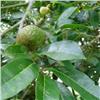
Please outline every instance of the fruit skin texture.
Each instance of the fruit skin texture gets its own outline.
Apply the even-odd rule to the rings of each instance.
[[[51,10],[47,7],[44,7],[44,6],[40,8],[40,13],[41,15],[45,15],[49,13],[50,11]]]
[[[38,27],[33,25],[30,25],[23,27],[20,33],[19,32],[16,38],[16,43],[19,44],[23,45],[29,49],[31,51],[37,50],[37,49],[42,47],[45,43],[46,37],[45,31],[44,31]]]

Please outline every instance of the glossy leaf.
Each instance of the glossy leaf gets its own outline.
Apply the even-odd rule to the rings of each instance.
[[[62,41],[53,43],[51,44],[47,51],[43,52],[43,54],[48,56],[52,58],[53,59],[60,61],[67,60],[81,59],[85,59],[84,55],[83,55],[82,51],[77,43],[69,40],[65,40],[67,41]]]
[[[79,22],[84,22],[88,21],[89,15],[87,10],[82,10],[82,11],[78,13],[76,17]]]
[[[70,24],[74,21],[68,18],[74,13],[74,11],[78,8],[76,7],[71,7],[67,9],[61,14],[61,15],[58,20],[57,25],[60,27],[66,24]]]
[[[35,98],[36,96],[35,100],[59,100],[59,96],[60,96],[58,87],[57,86],[55,81],[51,79],[47,76],[42,76],[44,75],[40,74],[37,79],[36,84],[36,89],[35,87],[36,94]]]
[[[9,63],[2,67],[1,71],[2,79],[2,99],[6,99],[11,97],[15,95],[21,91],[22,90],[26,88],[32,81],[33,80],[35,79],[38,74],[38,66],[34,64],[32,64],[32,61],[28,59],[24,58],[18,58],[20,59],[15,59]]]
[[[100,87],[96,86],[95,85],[93,81],[87,76],[83,73],[75,69],[74,68],[73,64],[72,66],[68,61],[64,67],[57,68],[53,68],[51,69],[54,73],[54,74],[60,78],[65,84],[70,86],[75,89],[78,93],[80,93],[81,96],[86,100],[99,100],[100,98]]]

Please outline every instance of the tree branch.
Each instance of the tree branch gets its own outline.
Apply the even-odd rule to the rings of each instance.
[[[18,25],[19,27],[19,31],[18,29],[18,33],[23,26],[24,21],[32,6],[33,2],[35,2],[35,0],[30,0],[30,1],[25,14],[21,20],[19,22],[12,26],[8,29],[4,31],[4,32],[0,34],[1,37],[3,37],[7,34],[6,33],[17,27]],[[21,26],[19,26],[19,25],[20,25]]]
[[[20,24],[19,28],[18,33],[20,32],[23,26],[23,24],[25,20],[25,19],[29,12],[32,6],[33,2],[35,2],[35,0],[30,0],[29,3],[28,8],[27,6],[26,12],[20,22]]]
[[[9,9],[10,8],[14,8],[22,6],[25,6],[29,3],[22,3],[18,4],[12,5],[1,7],[1,10]]]
[[[18,26],[20,23],[19,21],[18,23],[17,23],[6,30],[2,33],[1,32],[1,37],[4,37],[6,34],[7,33]]]
[[[29,85],[29,86],[22,96],[21,99],[23,100],[24,98],[30,90],[30,89],[32,85]]]

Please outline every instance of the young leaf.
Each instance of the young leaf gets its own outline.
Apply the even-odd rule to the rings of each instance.
[[[65,84],[70,86],[75,89],[78,93],[80,93],[81,96],[86,100],[99,100],[100,98],[100,87],[94,85],[94,82],[87,76],[83,73],[73,68],[73,67],[74,66],[69,63],[67,63],[66,66],[59,68],[54,68],[50,69],[54,72],[54,74],[60,78]]]
[[[2,79],[2,99],[6,99],[11,97],[15,95],[28,86],[32,81],[33,80],[35,79],[38,74],[38,66],[34,64],[31,63],[33,62],[28,59],[24,58],[17,58],[19,59],[15,59],[9,63],[2,67],[1,71]]]
[[[60,61],[67,60],[81,59],[85,59],[84,55],[83,55],[82,51],[77,43],[69,40],[65,41],[56,42],[51,44],[47,51],[43,52],[42,54],[46,55],[52,58],[53,59]]]
[[[34,100],[59,100],[59,95],[60,97],[59,90],[60,89],[58,89],[56,84],[55,81],[46,76],[44,76],[41,74],[40,74],[37,79],[36,84],[36,90],[35,88],[36,94],[36,99]]]

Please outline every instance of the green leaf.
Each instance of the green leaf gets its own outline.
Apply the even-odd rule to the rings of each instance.
[[[36,99],[34,100],[59,100],[59,95],[60,97],[59,90],[55,81],[51,79],[47,76],[42,76],[44,75],[40,74],[37,79],[36,84],[36,89],[35,87],[36,91]]]
[[[12,46],[8,46],[5,51],[5,55],[11,57],[11,58],[18,57],[22,57],[27,56],[28,57],[29,56],[27,50],[24,46],[18,45],[10,45]]]
[[[18,58],[16,59],[15,59],[10,62],[4,66],[3,66],[1,70],[2,80],[2,99],[6,99],[11,97],[15,95],[21,91],[22,90],[26,88],[32,81],[33,80],[35,79],[38,74],[38,66],[34,64],[32,64],[32,61],[26,58]]]
[[[92,26],[97,27],[99,25],[100,21],[100,11],[90,10],[89,13],[89,22]]]
[[[66,28],[77,29],[86,29],[84,30],[89,29],[89,27],[82,24],[66,24],[62,26],[62,28]]]
[[[96,66],[96,68],[95,68],[97,72],[97,74],[98,72],[100,76],[100,61]]]
[[[84,10],[86,9],[82,10],[76,15],[77,20],[82,23],[86,22],[86,20],[87,22],[89,17],[88,10]]]
[[[71,19],[66,19],[62,18],[64,19],[60,22],[59,20],[57,24],[58,24],[58,27],[63,27],[65,25],[74,23],[73,22],[73,20]]]
[[[74,21],[68,18],[74,13],[74,11],[78,8],[76,7],[71,7],[67,9],[66,9],[61,15],[58,19],[57,25],[60,27],[66,24],[70,24]]]
[[[89,63],[94,65],[95,66],[100,62],[99,59],[93,56],[90,56],[87,60]]]
[[[99,100],[100,98],[100,87],[96,86],[95,85],[93,81],[87,76],[83,73],[75,69],[73,65],[68,62],[65,64],[67,65],[59,68],[51,68],[51,71],[53,71],[55,75],[59,77],[65,84],[70,86],[74,89],[79,93],[80,93],[81,96],[86,100]]]
[[[42,54],[46,55],[52,58],[53,59],[60,61],[67,60],[81,59],[85,59],[84,55],[83,55],[82,51],[77,43],[69,40],[65,40],[67,41],[62,41],[53,43],[51,44],[47,51],[43,52]]]
[[[75,100],[73,96],[70,91],[69,91],[67,87],[66,87],[61,83],[57,82],[57,86],[58,86],[61,93],[61,100]]]

